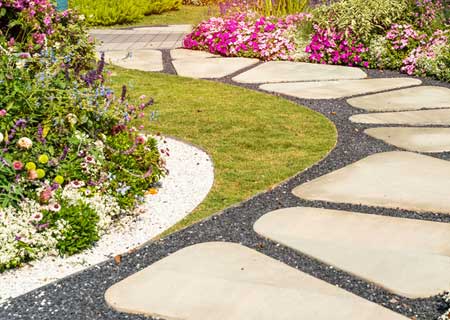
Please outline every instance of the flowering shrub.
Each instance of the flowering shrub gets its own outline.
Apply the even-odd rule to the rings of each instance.
[[[300,24],[307,22],[310,18],[310,14],[305,14],[289,15],[284,18],[280,18],[260,16],[254,12],[250,11],[246,12],[236,12],[224,17],[212,18],[199,24],[184,40],[184,48],[206,50],[212,53],[217,53],[226,56],[232,56],[253,57],[268,60],[272,60],[281,59],[285,60],[292,59],[291,54],[295,49],[294,37],[292,33]]]
[[[143,96],[135,104],[127,100],[127,87],[118,96],[107,86],[108,80],[103,56],[96,65],[87,59],[82,64],[76,61],[86,52],[93,52],[93,44],[82,40],[87,38],[86,34],[72,36],[84,43],[55,45],[64,34],[70,34],[72,28],[84,28],[81,21],[77,21],[78,27],[69,26],[58,34],[58,28],[47,34],[42,44],[25,34],[45,30],[45,19],[32,21],[36,25],[30,26],[20,19],[31,10],[50,12],[58,17],[48,2],[41,0],[42,7],[35,7],[27,0],[18,0],[5,6],[7,16],[16,17],[21,23],[18,29],[11,28],[11,22],[2,27],[0,37],[0,160],[0,271],[17,266],[27,260],[39,258],[48,254],[72,254],[89,247],[120,217],[134,213],[149,187],[165,174],[164,166],[155,139],[142,133],[131,124],[134,119],[144,117],[145,110],[153,104],[153,100]]]
[[[347,32],[338,32],[334,30],[326,29],[322,29],[315,25],[315,32],[312,36],[311,43],[305,48],[306,52],[310,54],[308,59],[312,62],[334,64],[342,64],[350,66],[356,66],[361,65],[365,67],[369,65],[368,61],[365,61],[364,56],[368,49],[364,47],[364,44],[352,37],[352,33],[349,29]]]

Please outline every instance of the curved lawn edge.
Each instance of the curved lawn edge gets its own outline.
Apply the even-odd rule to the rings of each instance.
[[[158,237],[175,232],[206,218],[227,208],[238,204],[274,187],[310,167],[324,158],[335,147],[337,139],[337,131],[335,126],[329,119],[317,112],[283,98],[233,85],[205,80],[199,80],[158,73],[150,73],[111,67],[114,73],[113,84],[118,91],[122,83],[131,86],[133,95],[145,94],[154,98],[155,102],[153,109],[158,110],[159,116],[158,121],[153,122],[147,117],[139,123],[147,126],[151,132],[158,132],[179,138],[202,148],[212,157],[215,167],[215,179],[213,187],[204,201],[188,216]]]

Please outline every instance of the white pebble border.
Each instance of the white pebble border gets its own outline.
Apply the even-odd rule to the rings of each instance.
[[[156,195],[147,196],[145,207],[146,211],[133,220],[103,236],[93,248],[76,255],[67,258],[55,257],[47,257],[41,260],[32,262],[18,269],[10,270],[0,274],[0,303],[67,276],[92,266],[143,244],[173,225],[195,209],[204,199],[213,185],[214,175],[213,163],[208,154],[198,148],[174,139],[166,138],[166,144],[161,138],[159,142],[161,147],[168,148],[170,156],[166,158],[166,165],[170,174],[161,180],[161,187]]]

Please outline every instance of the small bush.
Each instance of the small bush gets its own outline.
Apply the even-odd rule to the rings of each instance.
[[[391,24],[402,22],[409,20],[410,10],[410,0],[342,0],[329,6],[325,5],[319,7],[314,10],[314,23],[325,29],[332,28],[345,32],[350,28],[356,37],[360,37],[364,41],[370,39],[373,34],[381,33],[390,28]]]
[[[106,26],[118,24],[127,24],[137,22],[142,19],[144,15],[157,14],[171,10],[176,10],[180,8],[182,0],[94,0],[71,0],[70,6],[75,9],[80,13],[84,15],[88,23],[92,25],[101,25]]]

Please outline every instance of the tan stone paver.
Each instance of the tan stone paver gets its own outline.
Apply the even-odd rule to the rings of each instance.
[[[222,56],[212,54],[208,52],[196,50],[182,49],[174,49],[170,51],[171,57],[174,60],[199,59],[212,58],[219,58]]]
[[[421,212],[432,212],[450,214],[450,162],[419,154],[398,151],[374,154],[338,170],[301,185],[294,189],[293,193],[303,199],[367,205],[410,210]]]
[[[305,99],[336,99],[356,95],[381,91],[422,84],[420,80],[409,78],[381,78],[379,79],[349,80],[310,82],[278,83],[266,84],[260,86],[260,88],[267,91],[274,92]]]
[[[129,69],[132,69],[144,71],[163,71],[162,52],[155,50],[143,50],[117,51],[110,51],[105,53],[105,58],[106,62],[122,67]]]
[[[372,128],[365,130],[365,133],[373,137],[384,141],[390,144],[406,150],[422,152],[430,152],[428,153],[450,151],[450,128],[425,128],[403,127],[381,127],[379,128]]]
[[[369,111],[401,111],[427,109],[450,108],[450,89],[434,86],[421,86],[421,87],[398,90],[349,99],[348,102],[351,106]]]
[[[412,111],[394,112],[361,114],[355,115],[350,117],[350,121],[357,123],[374,124],[388,124],[411,125],[419,126],[434,125],[445,125],[450,126],[450,109],[439,109],[437,110],[428,110]]]
[[[295,319],[334,320],[399,320],[407,318],[325,282],[317,279],[255,251],[237,244],[222,242],[212,242],[194,245],[181,250],[114,285],[108,289],[105,295],[107,303],[118,311],[161,317],[165,319],[202,320],[291,320]]]
[[[172,63],[178,75],[194,78],[220,78],[231,74],[249,66],[256,64],[259,60],[255,59],[241,58],[209,58],[200,60],[192,59],[174,60]]]
[[[242,83],[265,83],[284,82],[307,81],[330,80],[353,79],[362,79],[368,77],[361,69],[342,66],[328,65],[305,63],[282,61],[273,61],[264,63],[256,67],[233,78],[234,81]]]
[[[264,215],[255,223],[254,228],[257,233],[362,278],[385,288],[397,294],[412,298],[427,297],[441,293],[450,287],[450,224],[342,211],[315,208],[297,207],[277,210]]]

